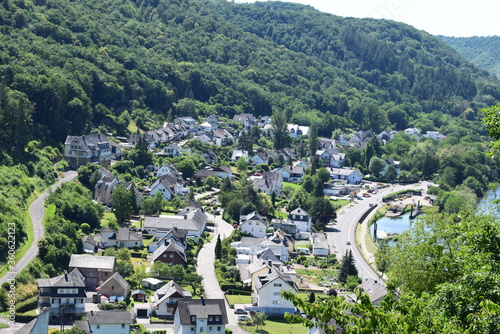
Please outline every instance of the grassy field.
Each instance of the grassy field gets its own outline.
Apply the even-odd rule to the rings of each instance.
[[[280,318],[271,318],[265,321],[265,325],[260,327],[258,331],[256,330],[255,326],[246,326],[245,323],[241,323],[240,327],[251,333],[260,334],[302,334],[307,333],[307,328],[300,324],[290,324],[287,320]]]
[[[282,183],[282,188],[284,188],[288,187],[294,189],[292,190],[297,190],[301,189],[301,185],[293,183],[285,182]]]
[[[308,279],[310,283],[315,284],[319,283],[319,282],[327,280],[331,280],[332,278],[337,276],[337,272],[336,270],[328,269],[307,269],[297,268],[295,269],[298,277],[305,277]],[[330,279],[325,279],[325,277],[329,278]]]
[[[252,303],[252,299],[251,296],[235,295],[230,295],[226,294],[226,298],[229,304],[233,305],[236,304],[250,304]]]

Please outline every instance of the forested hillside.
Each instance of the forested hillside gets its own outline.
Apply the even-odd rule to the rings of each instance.
[[[439,129],[446,134],[454,131],[448,118],[463,115],[467,109],[467,122],[477,120],[481,108],[495,104],[500,98],[499,83],[474,67],[437,38],[409,26],[391,21],[348,19],[325,14],[306,6],[276,2],[238,4],[222,1],[173,0],[131,1],[3,0],[0,5],[0,68],[2,88],[0,92],[2,128],[0,132],[0,148],[9,152],[18,151],[31,139],[40,139],[45,144],[58,144],[68,135],[87,133],[94,129],[123,136],[128,134],[127,126],[132,119],[142,129],[152,128],[176,115],[202,116],[212,112],[229,117],[241,112],[270,116],[273,110],[285,109],[291,121],[301,124],[318,123],[320,135],[329,137],[334,129],[352,128],[378,131],[390,128],[402,129],[410,125],[419,126],[423,131]],[[485,134],[481,126],[465,126],[477,128],[480,134]]]
[[[459,53],[465,57],[468,60],[480,68],[486,70],[492,74],[500,78],[500,36],[496,36],[452,37],[439,36],[443,41],[455,49]]]

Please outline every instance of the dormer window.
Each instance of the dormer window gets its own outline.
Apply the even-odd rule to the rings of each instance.
[[[195,315],[191,315],[191,323],[196,323],[196,316]]]

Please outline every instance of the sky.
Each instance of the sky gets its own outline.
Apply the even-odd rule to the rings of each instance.
[[[365,17],[389,19],[409,24],[418,29],[424,30],[434,35],[439,35],[460,37],[500,35],[500,0],[393,0],[288,0],[286,1],[309,5],[323,12],[331,13],[339,16],[364,18]],[[257,0],[234,0],[234,2],[254,2]]]

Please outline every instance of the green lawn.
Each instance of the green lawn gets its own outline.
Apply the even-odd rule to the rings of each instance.
[[[230,295],[226,294],[226,298],[229,304],[233,305],[236,304],[250,304],[252,303],[252,299],[251,296],[235,295]]]
[[[6,324],[0,323],[0,329],[4,328],[8,328],[10,327]]]
[[[297,190],[301,189],[301,185],[293,183],[285,182],[282,183],[282,188],[284,188],[288,187],[294,189],[292,190]]]
[[[256,332],[255,326],[246,326],[245,322],[240,324],[240,327],[251,333],[260,334],[300,334],[307,333],[307,328],[300,324],[290,324],[287,320],[280,318],[271,318],[265,321],[265,325],[261,327]]]

